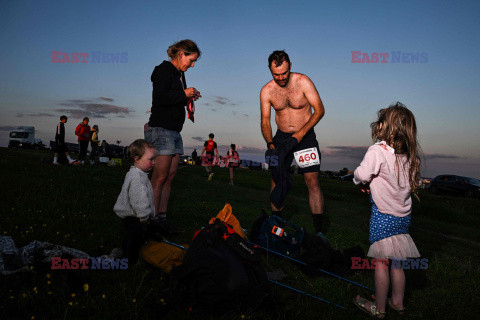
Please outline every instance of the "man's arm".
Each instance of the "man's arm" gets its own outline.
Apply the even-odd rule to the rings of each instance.
[[[303,82],[302,87],[304,91],[304,94],[309,104],[314,110],[314,112],[306,124],[297,132],[292,136],[300,142],[303,138],[306,133],[317,124],[324,115],[325,111],[323,104],[317,90],[316,90],[315,86],[311,80],[306,76]]]
[[[266,142],[269,143],[273,141],[273,138],[271,124],[271,104],[266,91],[265,87],[261,89],[260,96],[261,119],[261,128],[262,134]],[[268,148],[275,148],[272,143]]]

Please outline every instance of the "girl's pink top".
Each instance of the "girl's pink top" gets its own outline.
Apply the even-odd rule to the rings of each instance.
[[[354,173],[354,183],[357,185],[361,183],[364,184],[370,183],[370,189],[373,200],[381,213],[388,214],[399,217],[408,216],[411,212],[412,201],[410,193],[410,185],[408,177],[409,164],[405,155],[399,156],[398,165],[396,161],[395,151],[383,141],[370,146],[361,163]],[[397,174],[397,167],[399,164],[399,169]]]

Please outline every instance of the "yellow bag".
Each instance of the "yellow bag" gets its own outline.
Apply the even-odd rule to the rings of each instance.
[[[224,207],[218,214],[218,215],[210,220],[209,223],[210,224],[214,223],[215,219],[217,218],[224,222],[233,228],[235,232],[241,236],[243,238],[245,238],[245,235],[241,227],[239,222],[232,212],[232,208],[230,204],[228,202]]]
[[[164,242],[149,241],[141,248],[140,253],[141,257],[147,262],[151,264],[156,267],[160,268],[163,272],[168,274],[174,266],[178,266],[182,264],[186,251],[184,250]],[[182,245],[186,247],[188,246]]]

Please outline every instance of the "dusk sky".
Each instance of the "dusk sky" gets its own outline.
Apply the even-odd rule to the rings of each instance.
[[[90,117],[90,125],[98,124],[100,130],[99,137],[113,143],[119,139],[124,146],[143,135],[143,125],[148,121],[152,92],[150,76],[155,66],[167,59],[166,49],[176,41],[187,38],[194,40],[202,52],[201,59],[186,74],[187,85],[196,87],[204,96],[196,104],[195,123],[186,120],[182,134],[186,154],[190,154],[195,146],[199,152],[210,132],[214,133],[221,154],[225,154],[230,143],[236,143],[241,158],[260,159],[266,148],[260,129],[259,91],[272,78],[266,64],[268,56],[274,50],[285,49],[293,63],[292,71],[306,74],[314,82],[325,106],[325,116],[315,128],[323,157],[322,170],[356,169],[368,146],[372,144],[369,127],[379,109],[397,101],[403,102],[416,116],[420,142],[426,159],[423,176],[432,177],[443,172],[480,178],[480,58],[480,4],[476,1],[337,1],[333,2],[301,1],[1,1],[0,10],[0,146],[8,146],[8,132],[15,126],[35,126],[37,136],[47,142],[54,139],[55,128],[61,114],[68,115],[66,141],[76,142],[74,129],[84,116]],[[60,52],[59,62],[64,54],[87,54],[86,63],[52,63],[53,52]],[[389,53],[382,63],[352,63],[352,59],[362,61],[364,52],[371,59],[374,53]],[[119,56],[117,63],[110,56]]]

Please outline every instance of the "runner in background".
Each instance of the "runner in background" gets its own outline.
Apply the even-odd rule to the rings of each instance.
[[[211,181],[214,175],[212,171],[212,166],[214,166],[216,161],[215,154],[218,159],[219,153],[218,155],[217,145],[215,141],[213,139],[215,134],[211,133],[209,135],[209,140],[205,141],[204,146],[204,147],[201,154],[202,160],[202,166],[204,166],[206,170],[208,177],[208,181]],[[203,156],[204,154],[205,152],[205,156]]]

